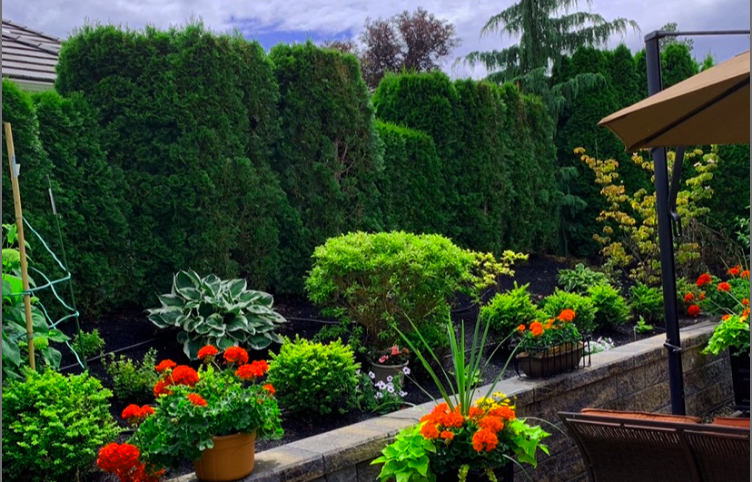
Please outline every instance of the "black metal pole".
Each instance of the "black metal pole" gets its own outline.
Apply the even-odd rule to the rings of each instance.
[[[669,197],[666,148],[662,147],[651,149],[654,165],[657,218],[665,318],[666,324],[666,341],[664,345],[668,350],[669,385],[670,389],[672,414],[685,415],[685,407],[680,335],[678,321],[673,243],[668,205]],[[648,95],[654,95],[662,90],[661,63],[659,40],[661,36],[658,31],[645,37],[647,69]]]

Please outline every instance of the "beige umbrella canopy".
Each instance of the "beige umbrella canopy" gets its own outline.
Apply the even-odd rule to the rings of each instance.
[[[607,127],[621,139],[629,152],[644,148],[690,145],[725,144],[746,144],[750,142],[750,52],[748,51],[709,69],[601,120],[599,124]]]

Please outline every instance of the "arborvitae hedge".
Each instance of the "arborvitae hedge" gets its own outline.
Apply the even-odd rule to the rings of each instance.
[[[281,96],[279,106],[282,135],[278,144],[273,168],[277,172],[289,202],[299,215],[302,222],[299,232],[291,232],[290,246],[284,246],[283,255],[286,261],[283,273],[285,284],[297,291],[302,289],[302,278],[311,265],[311,256],[315,247],[322,244],[330,237],[355,230],[380,230],[376,178],[383,165],[367,88],[362,78],[358,62],[354,56],[329,49],[321,49],[309,42],[299,46],[278,45],[270,51]]]
[[[101,131],[96,122],[96,113],[79,94],[66,99],[54,92],[47,92],[34,97],[40,129],[40,139],[54,167],[52,172],[58,184],[54,193],[66,254],[73,277],[77,303],[84,314],[90,315],[116,307],[129,300],[134,284],[131,277],[131,255],[129,251],[129,232],[126,215],[129,206],[124,197],[126,186],[122,173],[108,164],[105,153],[101,148]],[[61,254],[57,233],[50,233],[53,238],[46,240]]]
[[[719,146],[719,162],[717,168],[713,173],[713,178],[709,184],[715,193],[709,203],[711,211],[707,223],[713,227],[724,230],[732,239],[737,240],[736,232],[740,229],[737,224],[736,217],[748,218],[750,202],[750,145],[725,145]],[[735,260],[723,260],[729,263],[735,262]]]
[[[259,288],[269,285],[276,272],[277,221],[279,189],[267,173],[252,138],[261,123],[272,122],[259,130],[274,129],[275,90],[269,64],[259,46],[251,47],[243,39],[209,34],[198,24],[180,30],[132,32],[111,27],[85,27],[68,39],[60,53],[57,87],[64,96],[79,91],[100,110],[99,120],[109,161],[123,170],[128,183],[127,198],[132,202],[129,217],[134,263],[133,277],[138,282],[142,306],[154,301],[154,294],[168,289],[174,271],[187,268],[231,277],[239,272],[238,260]],[[246,244],[250,234],[253,245],[261,247],[257,257],[249,262],[249,255],[234,260],[237,246]],[[249,75],[261,83],[256,89],[248,87]],[[260,143],[275,142],[273,137]],[[258,188],[249,192],[248,185]]]
[[[388,230],[401,230],[418,234],[442,233],[445,229],[444,188],[441,160],[437,152],[435,144],[431,136],[419,131],[377,120],[375,125],[384,148],[384,168],[379,184],[383,229]]]
[[[436,72],[425,74],[387,75],[374,94],[373,99],[379,118],[425,132],[432,136],[440,154],[446,192],[445,214],[448,224],[444,233],[465,247],[496,252],[506,248],[540,252],[549,247],[556,230],[556,213],[555,157],[552,140],[552,124],[547,113],[538,103],[522,97],[515,87],[509,86],[501,89],[490,84],[470,81],[451,82],[444,73]]]

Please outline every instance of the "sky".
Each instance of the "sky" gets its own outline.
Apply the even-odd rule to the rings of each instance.
[[[421,6],[431,13],[454,24],[461,44],[444,64],[444,70],[454,77],[481,77],[486,73],[480,68],[473,69],[454,60],[470,52],[497,49],[516,43],[516,39],[496,34],[481,37],[480,32],[487,19],[512,4],[516,0],[296,0],[70,0],[3,0],[2,5],[3,18],[61,38],[67,37],[75,28],[88,23],[116,24],[138,29],[148,24],[163,28],[182,24],[200,18],[212,31],[225,32],[237,29],[247,38],[256,39],[267,49],[278,43],[302,42],[309,39],[317,43],[327,39],[358,38],[367,18],[388,18],[404,10],[412,11]],[[599,13],[608,20],[621,17],[637,21],[641,32],[629,31],[625,36],[617,35],[610,40],[608,47],[612,48],[623,42],[634,51],[643,48],[643,36],[669,22],[676,22],[681,30],[750,29],[750,0],[591,0],[580,0],[578,10]],[[700,60],[710,53],[720,62],[750,48],[750,40],[745,36],[695,38],[693,54]]]

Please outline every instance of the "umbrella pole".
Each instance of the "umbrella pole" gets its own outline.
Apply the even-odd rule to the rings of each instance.
[[[673,241],[669,211],[669,198],[666,148],[651,148],[651,153],[654,163],[655,177],[656,205],[663,293],[664,301],[664,312],[666,323],[666,341],[664,345],[668,350],[669,385],[671,398],[672,414],[685,415],[685,404],[680,335],[678,321]],[[648,95],[654,95],[662,90],[660,48],[658,35],[650,36],[645,38],[647,69]]]

